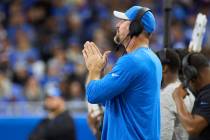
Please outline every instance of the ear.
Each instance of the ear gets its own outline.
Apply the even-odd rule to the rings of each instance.
[[[168,66],[167,65],[163,65],[162,70],[163,73],[166,73],[168,70]]]

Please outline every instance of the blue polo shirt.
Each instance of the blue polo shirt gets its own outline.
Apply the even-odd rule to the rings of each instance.
[[[102,140],[160,140],[160,90],[162,75],[162,67],[158,57],[154,54],[150,48],[139,48],[128,54],[121,57],[117,62],[112,71],[99,80],[94,80],[90,81],[86,88],[86,94],[87,98],[90,103],[105,104],[105,110],[103,126],[102,133]]]

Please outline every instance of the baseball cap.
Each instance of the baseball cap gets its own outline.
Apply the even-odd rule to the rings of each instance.
[[[138,6],[133,6],[127,10],[126,11],[126,12],[113,11],[114,16],[120,19],[128,20],[132,21],[135,20],[136,17],[140,9],[144,7]],[[148,11],[142,16],[141,21],[140,21],[143,26],[145,31],[149,33],[151,33],[155,30],[156,24],[156,23],[153,13],[150,11]]]

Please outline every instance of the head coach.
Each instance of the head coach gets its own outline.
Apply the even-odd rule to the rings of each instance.
[[[150,34],[155,30],[156,22],[151,10],[145,7],[133,6],[126,11],[125,13],[114,11],[114,16],[120,19],[116,26],[116,34],[114,38],[115,42],[123,45],[128,53],[120,57],[113,69],[108,74],[101,78],[100,75],[102,70],[106,64],[108,52],[106,52],[102,55],[96,45],[92,42],[86,42],[84,45],[83,54],[88,71],[86,91],[87,100],[91,103],[103,104],[105,108],[104,118],[102,132],[102,140],[160,140],[160,92],[162,73],[162,69],[161,64],[158,58],[149,47]]]

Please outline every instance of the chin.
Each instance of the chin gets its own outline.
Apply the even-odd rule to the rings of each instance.
[[[120,44],[121,41],[119,36],[116,34],[114,37],[114,41],[116,44]]]

